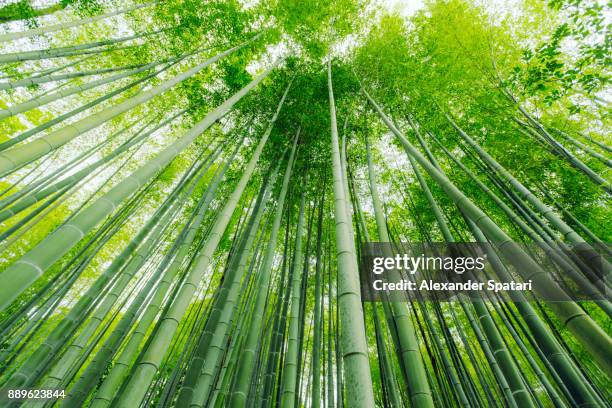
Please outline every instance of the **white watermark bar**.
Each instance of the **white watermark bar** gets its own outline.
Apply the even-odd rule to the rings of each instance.
[[[496,301],[525,301],[540,300],[549,302],[610,300],[608,283],[610,277],[609,260],[590,246],[506,243],[502,245],[475,243],[455,243],[451,244],[412,242],[392,243],[370,242],[360,246],[360,267],[362,298],[366,301],[452,301],[465,298]]]

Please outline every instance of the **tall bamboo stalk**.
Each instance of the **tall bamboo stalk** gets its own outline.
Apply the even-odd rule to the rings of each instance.
[[[334,211],[336,222],[336,237],[338,272],[338,306],[341,325],[341,344],[345,380],[342,382],[351,388],[346,391],[347,404],[352,407],[374,407],[374,400],[363,317],[358,270],[354,238],[349,227],[351,220],[347,210],[344,181],[339,148],[335,105],[332,82],[331,58],[327,61],[328,81],[328,88],[331,124],[331,136],[334,202]]]
[[[305,190],[303,190],[301,196],[299,213],[295,239],[295,248],[293,262],[293,275],[290,284],[290,305],[288,317],[288,330],[286,343],[287,347],[284,363],[283,373],[281,385],[281,395],[280,406],[290,408],[295,406],[297,387],[298,354],[300,353],[298,336],[299,330],[299,312],[300,304],[302,275],[300,266],[300,262],[302,257],[302,237],[304,228],[305,214]]]

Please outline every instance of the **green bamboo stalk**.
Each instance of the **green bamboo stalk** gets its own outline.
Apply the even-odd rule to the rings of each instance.
[[[164,30],[156,30],[152,32],[146,32],[132,35],[115,39],[110,39],[70,46],[60,47],[47,49],[9,53],[0,55],[0,63],[11,63],[32,60],[36,60],[54,58],[75,55],[74,53],[81,50],[86,50],[106,45],[110,45],[124,42],[156,34],[161,32]],[[98,50],[99,52],[103,50]]]
[[[479,156],[492,168],[504,177],[518,192],[518,196],[514,197],[520,202],[524,199],[531,204],[568,240],[581,250],[580,257],[576,256],[578,263],[583,265],[582,271],[585,276],[576,273],[575,269],[564,262],[554,250],[550,251],[547,245],[543,247],[557,261],[561,261],[560,265],[580,286],[587,294],[596,293],[588,279],[595,280],[602,280],[606,286],[610,286],[612,268],[605,258],[598,254],[595,249],[571,228],[563,220],[556,212],[541,201],[489,155],[472,139],[455,124],[447,114],[447,118],[464,139],[476,150]],[[604,275],[601,279],[592,272],[587,265],[600,263]],[[598,305],[608,314],[612,314],[609,301],[598,301]],[[557,244],[571,254],[572,249],[567,247],[564,242],[558,240]],[[549,230],[545,223],[541,222],[542,228]],[[508,190],[502,184],[502,191]],[[552,232],[551,238],[557,239]],[[532,212],[530,216],[538,218]]]
[[[323,266],[322,253],[323,213],[325,198],[325,190],[324,187],[321,200],[319,204],[317,230],[316,256],[315,275],[315,283],[314,322],[314,329],[313,348],[311,361],[312,369],[312,390],[310,398],[312,404],[312,408],[320,408],[321,402],[325,400],[321,395],[321,359],[322,333],[321,333],[323,321],[322,316],[322,270]]]
[[[596,288],[565,259],[561,255],[557,247],[562,247],[563,243],[559,242],[555,243],[550,239],[547,240],[539,234],[534,231],[533,228],[526,224],[519,215],[502,200],[487,186],[468,168],[458,159],[442,145],[440,141],[430,132],[431,136],[451,160],[475,182],[497,205],[508,217],[514,223],[529,237],[543,249],[575,282],[579,284],[581,289],[587,293],[599,296]],[[600,307],[610,315],[610,303],[602,300],[597,302]]]
[[[562,212],[567,219],[576,226],[594,243],[598,245],[598,248],[605,252],[608,256],[612,256],[612,250],[598,237],[589,229],[575,217],[572,213],[565,208],[546,191],[540,183],[537,183],[538,187],[541,192],[551,201],[556,208]]]
[[[162,217],[147,239],[139,248],[124,267],[113,286],[105,295],[88,320],[79,331],[78,336],[67,345],[64,353],[49,372],[44,382],[40,383],[41,388],[55,389],[60,387],[71,372],[73,366],[86,348],[88,342],[94,335],[106,317],[126,290],[129,284],[142,266],[147,262],[153,249],[159,244],[166,229],[181,207],[180,203],[174,203],[173,207]],[[56,349],[60,347],[62,343],[58,343]]]
[[[229,329],[234,319],[234,315],[241,291],[240,286],[251,250],[253,245],[272,189],[278,172],[278,165],[274,171],[269,171],[261,187],[251,215],[246,226],[241,240],[228,264],[222,285],[219,289],[211,312],[208,318],[198,346],[186,375],[187,379],[181,390],[177,399],[177,405],[195,407],[207,406],[210,395],[222,358],[226,351],[227,339]]]
[[[535,407],[524,385],[523,380],[512,360],[498,332],[489,324],[482,323],[484,319],[491,319],[482,302],[472,298],[472,302],[478,314],[486,336],[486,342],[480,328],[473,318],[469,320],[483,351],[497,378],[510,406],[517,407]],[[426,197],[433,212],[437,214],[436,218],[441,230],[445,232],[443,235],[446,242],[456,242],[447,225],[441,210],[413,159],[409,156],[410,162],[422,188],[425,192]],[[472,317],[463,300],[459,301],[467,316]],[[435,161],[431,163],[443,173]],[[472,221],[467,219],[468,224]],[[491,323],[487,320],[486,323]]]
[[[138,120],[130,123],[118,131],[83,152],[78,156],[72,160],[62,165],[50,173],[44,169],[40,173],[42,177],[37,177],[25,186],[14,193],[4,198],[0,199],[0,209],[5,209],[26,195],[34,192],[40,190],[40,188],[51,180],[60,178],[64,174],[75,168],[118,137],[132,128]],[[138,130],[134,136],[143,131],[151,122],[149,122]],[[35,168],[41,167],[39,163]],[[40,162],[45,162],[46,159]]]
[[[487,308],[481,300],[473,300],[472,302],[478,315],[478,318],[491,345],[493,354],[498,361],[501,368],[509,382],[510,387],[519,391],[514,391],[512,399],[517,392],[521,398],[529,398],[524,387],[524,384],[505,345]],[[440,171],[443,172],[439,165],[412,121],[408,118],[414,130],[419,141],[433,165]],[[488,245],[486,240],[476,225],[470,219],[466,217],[466,221],[472,232],[478,239],[477,240]],[[551,397],[557,405],[559,402],[559,398],[555,391],[548,383],[547,379],[540,375],[539,377],[542,381]],[[440,144],[440,145],[449,156],[463,168],[463,165]],[[521,406],[530,404],[530,400],[524,401],[518,400]],[[536,372],[539,372],[539,367],[535,366]],[[467,168],[464,169],[474,176]],[[466,311],[465,306],[462,301],[462,306]],[[432,135],[438,143],[440,142]],[[531,356],[527,354],[529,360]]]
[[[528,361],[538,379],[544,386],[555,407],[563,408],[567,406],[545,374],[532,356],[510,321],[506,317],[501,311],[495,301],[492,301],[491,304],[499,317],[501,318],[504,325],[510,333],[514,341]],[[569,394],[561,379],[558,376],[554,369],[551,369],[551,373],[554,373],[554,378],[560,388],[564,389]],[[575,400],[571,397],[570,404],[576,404]],[[544,358],[540,358],[545,364],[549,362]],[[497,324],[494,320],[493,324]]]
[[[0,311],[5,309],[9,304],[57,260],[78,242],[86,233],[92,229],[104,218],[113,211],[120,202],[142,186],[214,123],[221,118],[245,95],[262,81],[280,61],[279,61],[208,114],[183,136],[167,147],[154,158],[150,160],[76,216],[70,222],[58,229],[0,274]]]
[[[63,179],[47,187],[25,195],[14,205],[7,209],[0,211],[0,223],[35,204],[49,195],[61,190],[65,187],[74,185],[104,164],[109,162],[144,140],[157,130],[167,125],[185,112],[183,110],[160,123],[150,130],[139,135],[122,144],[114,151],[70,176]]]
[[[585,135],[581,132],[577,132],[579,135],[596,145],[603,150],[609,153],[612,153],[612,147],[609,146],[605,143],[603,143],[594,139],[589,136]]]
[[[545,352],[545,357],[552,365],[562,379],[564,383],[571,391],[572,397],[578,400],[580,406],[591,407],[596,407],[602,404],[596,397],[590,388],[586,379],[581,376],[578,369],[574,365],[567,353],[558,342],[524,295],[519,292],[510,292],[511,297],[514,302],[516,307],[534,335],[538,339],[538,343]],[[496,252],[492,250],[488,240],[477,225],[473,230],[474,236],[478,242],[483,243],[487,258],[497,275],[504,280],[510,280],[511,276],[498,256]]]
[[[346,212],[350,220],[350,222],[346,225],[349,229],[350,236],[355,236],[352,220],[352,216],[353,212],[352,203],[350,199],[348,184],[348,178],[347,176],[348,170],[347,151],[348,147],[346,139],[347,134],[348,116],[347,116],[344,123],[340,148],[340,160],[342,167],[343,186],[344,190],[344,195],[346,199]]]
[[[372,302],[371,306],[377,344],[377,350],[379,359],[379,363],[385,396],[391,407],[398,407],[402,405],[402,401],[391,360],[385,342],[377,304]],[[356,209],[358,220],[358,229],[365,242],[371,242],[364,216],[356,193],[355,192],[352,174],[349,178],[353,193],[354,205],[352,206]],[[369,144],[366,144],[367,148],[366,152],[369,164],[371,160]],[[330,401],[327,406],[334,406]]]
[[[151,230],[171,207],[172,201],[167,200],[134,238],[104,272],[99,276],[91,287],[82,295],[77,303],[47,337],[45,341],[36,349],[4,385],[3,389],[15,388],[23,385],[27,386],[32,384],[41,373],[49,359],[54,355],[62,344],[74,331],[86,312],[104,289],[117,275],[128,262],[132,262],[132,255],[142,242],[149,234]]]
[[[111,403],[129,368],[134,355],[136,355],[141,342],[144,338],[158,313],[162,309],[164,300],[171,288],[173,280],[180,271],[183,263],[188,257],[191,246],[204,219],[217,188],[239,149],[239,143],[233,152],[227,159],[222,169],[217,171],[207,188],[200,201],[198,213],[186,232],[185,237],[181,242],[176,257],[164,274],[146,309],[140,318],[127,343],[112,369],[106,377],[92,402],[92,408],[106,407]],[[95,373],[101,373],[112,357],[112,349],[109,348],[98,360],[97,364],[88,375],[84,375],[79,387],[75,386],[71,392],[73,397],[64,401],[63,408],[69,407],[74,408],[80,407],[87,396],[88,391],[98,378]]]
[[[516,105],[518,109],[533,127],[543,136],[546,141],[563,155],[571,165],[584,173],[594,183],[602,187],[608,194],[612,194],[612,188],[609,181],[606,180],[596,173],[568,150],[560,143],[547,131],[543,125],[524,109],[524,108],[508,91],[504,89],[506,94]]]
[[[0,144],[0,151],[4,151],[18,143],[22,142],[28,138],[41,132],[57,124],[78,114],[103,102],[152,78],[170,67],[170,65],[168,65],[159,70],[144,77],[138,79],[124,86],[119,88],[74,109],[68,112],[55,117],[52,119],[42,124],[24,132]],[[139,89],[134,94],[139,93],[142,88]]]
[[[237,248],[239,255],[232,258],[217,297],[210,316],[207,322],[196,351],[196,356],[191,363],[187,373],[187,378],[179,394],[177,401],[179,405],[188,406],[192,405],[199,406],[204,405],[209,394],[217,363],[220,359],[224,349],[223,341],[233,314],[234,306],[238,292],[241,275],[246,265],[248,254],[255,238],[255,234],[264,209],[261,205],[262,198],[266,202],[269,197],[269,193],[266,189],[268,181],[262,187],[256,202],[256,209],[261,209],[250,218],[245,234],[246,238],[241,241]],[[285,90],[264,137],[267,138],[280,112],[290,88],[291,82]],[[271,183],[273,184],[278,170],[273,172]]]
[[[46,380],[41,386],[52,389],[60,387],[89,341],[110,311],[114,306],[139,270],[148,260],[152,251],[159,243],[162,238],[163,234],[184,204],[186,198],[192,193],[198,182],[205,173],[201,170],[213,156],[213,151],[209,156],[195,164],[183,177],[183,179],[175,191],[181,191],[181,195],[177,195],[176,199],[170,200],[172,206],[162,217],[144,242],[138,249],[116,279],[111,290],[106,293],[102,301],[93,312],[92,316],[85,326],[81,329],[78,335],[68,347],[62,357],[50,372]]]
[[[347,209],[341,159],[339,148],[335,104],[332,86],[331,58],[328,62],[328,88],[330,109],[334,196],[335,202],[334,211],[336,222],[336,237],[338,272],[338,301],[339,315],[341,322],[341,345],[345,379],[343,383],[348,386],[346,394],[348,405],[352,407],[374,407],[374,399],[363,316],[354,238],[349,227],[350,219]]]
[[[297,345],[298,355],[296,370],[296,388],[294,402],[294,406],[300,406],[300,401],[303,391],[303,380],[305,371],[304,356],[303,349],[308,349],[311,338],[310,334],[312,323],[306,325],[306,304],[308,287],[307,282],[309,274],[310,258],[310,246],[312,235],[312,228],[315,208],[312,205],[310,212],[306,214],[307,221],[306,236],[306,244],[303,251],[302,250],[304,259],[302,265],[302,269],[300,281],[300,304],[298,310],[298,330]],[[306,393],[308,393],[310,376],[307,377]],[[309,166],[305,166],[304,177],[308,172]],[[305,334],[307,337],[307,343],[304,348],[304,342]],[[308,333],[305,333],[305,326],[308,326]],[[309,179],[305,177],[305,184]]]
[[[585,385],[585,381],[578,374],[565,352],[552,337],[524,296],[517,292],[512,292],[511,296],[531,329],[538,337],[547,351],[555,368],[576,394],[585,406],[597,406],[598,402],[594,401],[591,393]],[[517,225],[523,222],[520,218],[467,168],[445,148],[431,132],[430,135],[453,161],[475,181],[483,191],[497,203]],[[506,280],[512,280],[495,253],[491,249],[487,240],[477,226],[473,226],[472,230],[478,242],[483,243],[488,256],[498,275]],[[534,239],[543,242],[541,238],[536,235]],[[533,237],[533,232],[525,231]],[[529,229],[529,226],[521,229]],[[553,250],[552,254],[557,253]]]
[[[295,249],[293,261],[293,275],[290,284],[290,307],[288,317],[288,321],[287,348],[284,362],[283,375],[281,385],[281,397],[280,406],[290,408],[295,406],[295,400],[297,381],[297,364],[299,350],[298,349],[299,315],[301,284],[301,269],[299,263],[302,257],[302,238],[305,220],[305,190],[303,190],[300,205],[295,241]]]
[[[591,156],[599,160],[607,166],[612,168],[612,160],[608,159],[603,155],[601,153],[597,152],[579,141],[568,134],[558,129],[554,128],[555,132],[562,136],[563,138],[567,140],[571,143]]]
[[[449,115],[445,114],[448,121],[468,144],[472,147],[484,161],[507,180],[518,192],[521,197],[532,205],[562,234],[564,238],[575,244],[585,248],[593,250],[588,243],[568,225],[562,219],[554,210],[545,204],[528,189],[514,177],[492,157],[475,141],[466,133],[451,119]],[[607,271],[611,270],[608,266]],[[608,276],[605,280],[609,280]]]
[[[507,380],[509,386],[512,393],[510,397],[521,407],[534,407],[534,404],[526,388],[522,377],[502,339],[500,334],[496,327],[490,314],[483,301],[479,299],[472,299],[471,303],[474,307],[480,324],[489,343],[482,346],[490,346],[490,353],[499,366],[505,380]],[[421,145],[432,163],[440,173],[444,174],[444,172],[431,152],[422,137],[418,129],[409,116],[410,124],[414,131]],[[414,159],[409,155],[409,159],[418,178],[422,188],[427,186],[417,167],[414,163]],[[444,218],[440,218],[437,222],[446,226],[442,230],[448,230],[448,236],[445,235],[445,240],[450,243],[455,242],[453,235],[449,231]],[[431,207],[435,208],[435,211],[441,212],[437,203],[430,192],[427,196]],[[465,217],[468,225],[472,230],[477,227],[469,218]],[[465,312],[469,314],[469,309],[465,306],[465,302],[460,300],[461,305]],[[474,332],[479,331],[478,325],[473,324]],[[458,210],[463,214],[462,209]]]
[[[0,119],[7,118],[36,108],[77,93],[92,89],[105,84],[111,83],[124,78],[146,71],[160,64],[159,62],[147,64],[137,69],[124,71],[124,72],[94,81],[88,82],[48,94],[42,97],[36,97],[16,105],[9,106],[5,109],[0,110]]]
[[[80,64],[84,62],[93,57],[93,55],[90,55],[83,58],[75,60],[59,66],[46,69],[41,71],[35,72],[29,77],[33,77],[31,78],[42,76],[49,75]]]
[[[58,54],[61,54],[60,57],[69,58],[69,57],[80,56],[99,55],[112,52],[124,50],[128,50],[136,48],[142,46],[142,44],[134,44],[130,45],[124,45],[115,47],[111,46],[105,48],[97,49],[88,49],[69,51],[58,52]],[[53,57],[50,55],[49,59]]]
[[[8,238],[15,232],[21,228],[35,217],[46,209],[61,197],[65,193],[72,187],[70,186],[65,186],[59,189],[47,200],[43,202],[40,206],[36,208],[18,221],[14,224],[8,229],[0,233],[0,242],[1,242]],[[29,230],[34,224],[31,224],[27,229]]]
[[[4,336],[18,320],[26,317],[27,312],[37,307],[36,314],[27,318],[27,327],[18,335],[14,337],[9,335],[5,338],[11,338],[11,345],[0,354],[5,367],[12,363],[15,353],[10,358],[4,358],[15,350],[19,353],[26,347],[48,317],[54,313],[62,298],[97,253],[124,224],[127,219],[136,208],[134,204],[140,198],[137,194],[132,202],[122,207],[120,213],[109,219],[104,224],[72,258],[64,269],[64,273],[57,274],[37,293],[37,297],[28,302],[13,315],[15,320],[6,322],[8,327],[4,329],[2,335]],[[46,297],[44,301],[37,305],[35,300],[40,300]]]
[[[132,64],[132,65],[107,68],[102,68],[93,70],[81,71],[73,71],[55,75],[46,74],[42,75],[33,75],[28,77],[6,82],[0,82],[0,90],[6,90],[27,87],[52,82],[58,82],[76,78],[82,78],[82,77],[99,75],[112,72],[122,71],[128,69],[135,69],[143,66],[145,64]]]
[[[242,356],[242,350],[247,337],[236,335],[231,335],[233,341],[229,349],[229,357],[220,372],[219,376],[220,380],[218,385],[212,394],[210,400],[210,405],[220,408],[228,405],[227,398],[231,396],[231,389],[232,382],[238,373],[236,369]],[[260,268],[263,260],[260,256],[261,248],[264,243],[264,234],[270,219],[268,218],[261,232],[247,271],[239,297],[245,300],[235,315],[244,317],[235,325],[233,333],[242,333],[246,331],[247,327],[250,323],[253,310],[249,308],[250,300],[257,289],[256,284],[257,276],[251,281],[251,276],[253,276],[253,271]],[[229,335],[226,335],[226,342],[228,339]]]
[[[290,257],[290,248],[289,241],[291,222],[291,206],[288,206],[281,272],[278,288],[279,289],[273,313],[273,323],[270,335],[270,343],[267,352],[266,367],[263,380],[263,387],[259,401],[258,407],[267,407],[275,404],[274,397],[274,382],[281,355],[282,342],[282,338],[285,331],[285,323],[286,313],[288,309],[289,292],[285,289],[290,281],[293,270],[288,265]]]
[[[120,341],[126,336],[138,313],[147,299],[151,294],[156,285],[163,285],[162,281],[166,283],[168,275],[173,274],[173,270],[178,268],[185,258],[208,208],[207,201],[208,194],[204,194],[201,198],[192,217],[185,225],[175,240],[172,247],[162,262],[148,281],[145,287],[140,291],[118,323],[86,369],[71,389],[68,397],[61,407],[81,407],[88,392],[95,384],[102,374],[110,359],[119,346]],[[217,151],[202,174],[206,174],[211,165],[215,162],[216,156],[220,153],[220,149]],[[213,181],[209,187],[216,188],[217,183]],[[160,279],[162,271],[165,276]],[[172,254],[176,254],[173,260]]]
[[[329,260],[331,255],[329,250],[330,236],[330,229],[328,225],[326,225],[327,232],[326,239],[328,246],[325,251],[326,255],[327,283],[327,347],[327,397],[328,395],[327,408],[334,407],[335,396],[334,393],[333,368],[333,350],[332,343],[333,331],[332,333],[333,308],[331,300],[332,294],[331,262]]]

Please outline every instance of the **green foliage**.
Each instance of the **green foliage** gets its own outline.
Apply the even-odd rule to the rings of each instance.
[[[480,304],[461,298],[449,302],[365,303],[360,311],[358,280],[351,267],[366,233],[373,242],[387,235],[392,242],[442,242],[478,240],[467,219],[487,220],[492,231],[515,242],[575,243],[583,239],[602,252],[611,238],[609,193],[584,168],[610,182],[609,43],[605,4],[596,1],[554,0],[545,3],[526,0],[514,9],[470,0],[429,0],[410,17],[363,0],[306,1],[168,0],[70,29],[43,31],[57,22],[63,24],[129,6],[117,1],[61,0],[41,9],[24,0],[0,7],[0,21],[22,20],[43,33],[21,42],[0,41],[4,54],[41,50],[41,57],[2,65],[0,107],[0,161],[11,168],[0,179],[0,235],[0,290],[18,286],[28,271],[43,270],[0,315],[0,386],[65,388],[73,394],[66,406],[94,404],[179,406],[179,396],[203,406],[274,406],[284,398],[284,405],[311,406],[318,397],[329,406],[366,403],[350,399],[372,390],[376,406],[514,406],[517,384],[544,406],[596,405],[610,396],[609,363],[600,358],[610,331],[608,303],[485,302]],[[100,122],[100,113],[164,84],[202,62],[240,44],[244,46],[157,95]],[[457,189],[449,192],[423,163],[412,168],[405,147],[367,101],[366,90],[415,149],[436,164]],[[197,123],[251,83],[277,60],[281,63],[205,130],[183,139]],[[117,74],[123,68],[157,62],[153,69],[66,96],[60,92]],[[331,67],[339,152],[333,147],[327,62]],[[9,108],[50,93],[58,98],[18,114],[7,114]],[[63,144],[42,144],[40,139],[61,129],[71,136]],[[255,205],[259,193],[278,168],[278,176],[267,200]],[[143,36],[108,46],[87,46],[133,33]],[[16,81],[76,73],[27,86],[12,86]],[[74,55],[50,57],[47,51],[83,45]],[[139,78],[144,81],[112,97],[103,97]],[[501,259],[512,274],[524,272],[509,259]],[[369,164],[375,176],[380,206],[375,203]],[[566,260],[578,271],[588,272],[569,253]],[[321,242],[316,233],[320,205],[322,209]],[[537,267],[549,260],[523,255]],[[303,226],[298,228],[301,196],[304,200]],[[558,279],[574,278],[560,265]],[[139,140],[140,133],[159,125],[160,129]],[[273,124],[273,117],[283,95],[287,95]],[[371,164],[366,157],[366,136],[371,150]],[[288,164],[296,136],[295,161]],[[59,200],[39,214],[53,196]],[[559,131],[584,145],[571,144]],[[315,374],[320,395],[313,395]]]
[[[303,1],[291,0],[275,0],[265,4],[265,12],[273,18],[274,28],[285,34],[303,48],[304,56],[316,60],[324,57],[330,50],[333,44],[345,37],[359,31],[365,23],[363,14],[368,4],[368,0],[307,0]]]
[[[561,21],[551,33],[546,41],[533,48],[524,48],[521,64],[516,66],[509,80],[516,88],[528,95],[540,95],[549,106],[567,94],[580,92],[590,95],[605,89],[609,82],[609,74],[611,47],[609,24],[605,20],[606,4],[596,1],[552,0],[547,3],[551,12],[562,16]],[[571,109],[575,112],[579,107],[573,105]]]
[[[20,0],[0,7],[0,22],[5,22],[17,20],[29,20],[27,24],[35,26],[37,25],[35,18],[53,13],[60,10],[70,7],[76,11],[78,15],[85,16],[97,14],[103,11],[102,6],[98,0],[61,0],[54,4],[40,8],[32,7],[32,0]]]

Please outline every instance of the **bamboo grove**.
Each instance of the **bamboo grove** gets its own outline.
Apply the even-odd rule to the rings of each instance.
[[[609,39],[602,39],[607,9],[602,1],[514,1],[511,7],[463,0],[432,0],[411,14],[374,1],[263,1],[17,1],[0,6],[0,406],[47,407],[434,407],[604,407],[612,405],[612,350],[609,291],[611,146],[609,132]],[[418,292],[403,301],[364,302],[359,273],[360,253],[365,242],[388,242],[400,247],[411,242],[488,244],[489,274],[501,280],[532,279],[563,301],[546,302],[540,293],[511,292],[511,301],[501,301],[491,294],[479,301],[458,297],[452,301],[421,298]],[[64,398],[7,399],[9,390],[65,390]],[[570,249],[578,245],[600,258],[605,273],[601,287],[587,261]],[[561,283],[578,286],[594,300],[575,301],[563,291]],[[554,265],[554,275],[543,272],[547,261]],[[543,252],[531,252],[525,244],[537,244]]]

